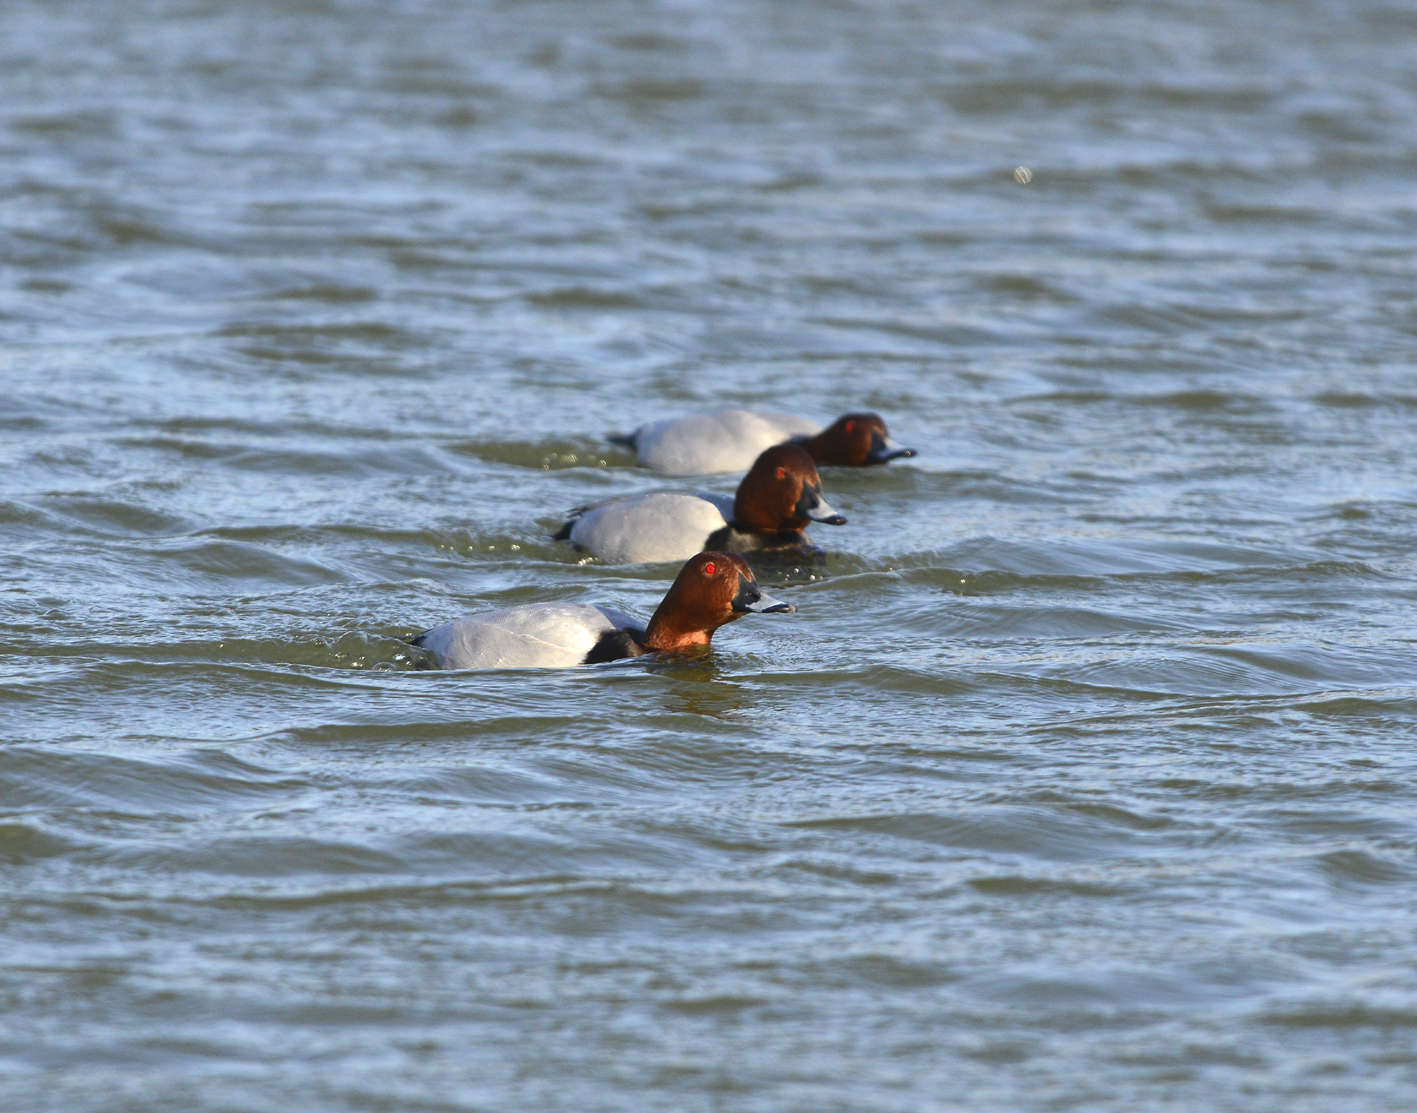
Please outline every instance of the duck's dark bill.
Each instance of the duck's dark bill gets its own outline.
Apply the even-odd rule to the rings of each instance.
[[[798,515],[813,521],[836,525],[844,525],[848,520],[830,507],[819,492],[805,486],[796,508]]]
[[[777,600],[763,593],[756,583],[741,580],[739,590],[732,603],[732,610],[738,613],[792,613],[797,610],[794,605]]]
[[[877,442],[869,451],[866,458],[868,464],[882,464],[897,458],[909,458],[917,455],[917,451],[912,448],[895,447],[888,442]]]
[[[767,595],[761,595],[757,601],[749,605],[747,609],[756,613],[795,613],[796,609],[795,605],[777,600]]]

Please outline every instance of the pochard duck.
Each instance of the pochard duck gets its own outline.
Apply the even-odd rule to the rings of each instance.
[[[805,546],[804,531],[813,521],[842,526],[847,520],[826,504],[815,464],[805,450],[795,445],[780,445],[762,451],[732,497],[701,493],[658,492],[619,498],[577,510],[554,538],[569,541],[607,563],[634,563],[678,560],[704,549],[741,553]]]
[[[644,424],[628,436],[614,436],[611,440],[631,447],[637,454],[639,463],[661,473],[681,475],[729,472],[745,469],[766,447],[793,442],[806,450],[818,466],[868,466],[917,455],[914,449],[898,447],[891,439],[882,416],[871,412],[847,413],[825,428],[806,419],[780,414],[727,409]]]
[[[747,614],[793,612],[797,608],[763,593],[746,561],[734,554],[701,551],[686,562],[646,626],[618,610],[593,605],[533,604],[474,614],[445,623],[411,640],[413,644],[431,650],[442,669],[561,667],[599,663],[651,653],[681,653],[708,646],[716,629]]]

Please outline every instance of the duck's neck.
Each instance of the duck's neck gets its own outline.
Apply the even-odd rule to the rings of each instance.
[[[710,645],[713,630],[700,628],[690,629],[673,618],[662,613],[664,609],[662,605],[652,617],[641,640],[645,650],[663,652],[680,652],[697,647]]]
[[[867,464],[872,441],[862,441],[859,436],[851,437],[831,426],[811,438],[804,438],[799,445],[810,455],[817,466],[839,466],[858,467]]]
[[[712,547],[732,552],[739,551],[752,551],[759,548],[786,546],[806,543],[803,529],[786,528],[774,530],[759,529],[734,519],[722,530],[710,537],[708,544]]]
[[[831,462],[828,457],[832,455],[832,447],[828,439],[830,426],[813,436],[798,439],[794,441],[813,458],[814,463],[820,465]]]

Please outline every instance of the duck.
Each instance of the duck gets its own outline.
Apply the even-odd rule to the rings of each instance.
[[[686,653],[709,647],[715,630],[750,613],[795,613],[796,607],[763,593],[746,561],[734,554],[706,550],[689,558],[646,625],[612,607],[559,603],[531,604],[473,614],[444,623],[409,640],[432,653],[440,669],[557,668],[594,664],[655,653]]]
[[[808,547],[803,531],[813,522],[844,526],[847,520],[823,499],[819,473],[810,455],[800,447],[786,443],[762,451],[732,497],[692,492],[656,492],[613,499],[574,511],[554,539],[567,540],[608,564],[671,562],[705,549],[740,553]]]
[[[609,437],[612,442],[633,448],[640,464],[660,473],[676,475],[722,473],[743,470],[767,447],[783,443],[796,443],[806,450],[818,466],[870,466],[917,455],[914,449],[896,446],[881,415],[873,412],[846,413],[825,428],[807,419],[778,413],[725,409],[644,424],[629,435]]]

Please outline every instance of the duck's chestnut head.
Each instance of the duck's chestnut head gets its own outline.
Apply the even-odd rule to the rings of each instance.
[[[765,450],[739,485],[734,501],[734,524],[762,533],[801,532],[814,520],[836,525],[846,524],[846,519],[831,508],[822,496],[820,476],[811,457],[803,448],[793,444],[781,444]]]
[[[820,433],[801,443],[819,466],[865,466],[885,463],[892,459],[913,457],[917,454],[914,449],[898,447],[891,439],[885,422],[880,415],[872,412],[844,414]]]
[[[697,554],[685,563],[646,628],[644,643],[646,649],[665,651],[683,650],[697,645],[709,645],[715,629],[748,613],[778,613],[795,611],[796,607],[772,598],[761,590],[750,567],[737,555],[709,551]]]

